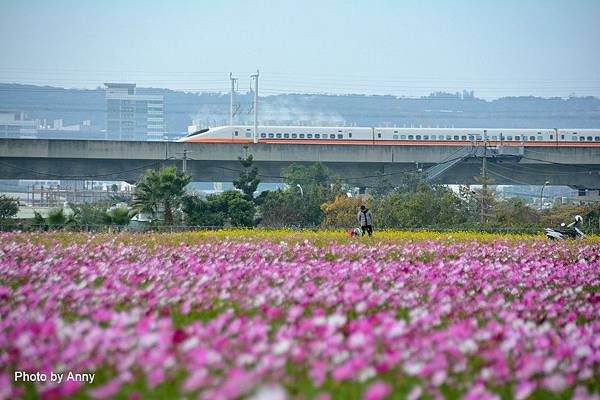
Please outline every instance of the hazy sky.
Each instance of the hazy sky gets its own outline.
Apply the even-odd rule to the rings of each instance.
[[[139,85],[191,90],[228,91],[230,70],[240,78],[240,89],[248,89],[250,72],[260,68],[260,95],[290,92],[346,93],[372,93],[416,96],[439,90],[454,91],[469,89],[485,99],[513,95],[567,96],[571,94],[600,96],[600,0],[552,0],[376,1],[248,1],[178,1],[132,0],[128,1],[0,0],[0,82],[16,82],[76,87],[96,87],[107,81],[129,81]]]

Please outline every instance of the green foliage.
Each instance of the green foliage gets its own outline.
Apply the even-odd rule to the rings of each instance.
[[[66,216],[63,208],[55,208],[50,210],[47,219],[48,224],[53,227],[62,227],[66,224],[68,220],[67,216]]]
[[[252,167],[253,160],[253,156],[249,154],[245,159],[238,157],[239,161],[245,169],[239,173],[239,177],[233,180],[234,187],[240,190],[244,193],[244,197],[248,200],[252,200],[254,193],[256,190],[260,181],[258,177],[258,172],[256,167]]]
[[[111,224],[120,225],[127,225],[130,220],[130,212],[128,208],[115,207],[111,209],[106,214],[109,218]]]
[[[491,211],[490,220],[490,224],[495,227],[518,227],[535,226],[539,224],[539,213],[525,204],[524,200],[517,198],[512,198],[500,201],[495,203]]]
[[[154,217],[158,216],[159,211],[163,210],[165,226],[173,224],[173,208],[177,208],[180,203],[185,191],[185,186],[190,182],[191,177],[183,172],[177,171],[176,167],[163,167],[160,171],[150,170],[141,178],[136,187],[133,197],[133,207],[136,212],[143,212],[148,213]]]
[[[228,205],[228,209],[227,214],[230,220],[231,225],[238,227],[249,227],[253,225],[255,211],[255,207],[253,203],[243,198],[235,198],[230,201]]]
[[[297,225],[304,226],[317,226],[322,222],[324,215],[321,205],[324,203],[333,201],[337,196],[345,192],[344,188],[339,179],[326,167],[320,163],[316,163],[308,166],[296,164],[291,165],[282,171],[285,183],[290,186],[283,197],[281,194],[272,196],[269,201],[270,205],[275,207],[285,216],[289,218],[286,222],[290,222],[290,219],[296,219],[295,215],[300,215]],[[263,216],[263,222],[269,219],[268,213],[272,211],[263,204],[261,208],[261,213]],[[289,204],[274,204],[277,199],[282,201],[289,202]],[[296,211],[290,209],[292,206]],[[298,186],[302,187],[302,192]]]
[[[246,200],[240,192],[235,190],[229,190],[218,194],[214,194],[209,196],[205,199],[195,195],[184,196],[182,201],[183,211],[186,215],[187,224],[193,226],[222,226],[228,221],[232,226],[247,227],[254,226],[254,221],[255,207],[253,202]]]
[[[396,192],[376,202],[373,206],[373,212],[376,226],[386,228],[419,228],[446,225],[456,225],[465,223],[467,219],[461,199],[448,188],[441,186],[431,186],[418,181],[415,192]]]
[[[14,217],[17,213],[19,208],[19,204],[17,199],[4,195],[0,195],[0,223],[10,218]]]
[[[81,227],[106,224],[110,223],[110,219],[106,214],[106,209],[111,205],[107,202],[102,201],[95,203],[71,204],[68,205],[73,211],[72,220],[75,225]]]
[[[282,190],[263,192],[259,198],[260,201],[259,212],[261,216],[261,224],[268,227],[304,226],[306,223],[304,219],[306,210],[303,198],[295,191],[289,189],[287,190]]]

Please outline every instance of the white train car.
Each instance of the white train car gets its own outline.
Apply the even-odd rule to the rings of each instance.
[[[459,128],[381,128],[359,127],[325,127],[291,126],[258,126],[257,139],[258,143],[305,144],[335,144],[339,145],[350,144],[419,145],[466,145],[486,140],[491,145],[545,146],[549,145],[562,146],[600,146],[600,129],[533,129]],[[181,138],[179,142],[218,143],[248,143],[253,141],[253,126],[222,126],[198,131]]]

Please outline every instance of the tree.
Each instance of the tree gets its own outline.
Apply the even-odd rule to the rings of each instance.
[[[48,214],[47,221],[50,226],[57,227],[62,227],[66,224],[68,219],[64,212],[64,208],[55,208],[50,210]]]
[[[136,212],[143,212],[148,213],[155,217],[157,216],[161,208],[164,214],[164,225],[172,225],[173,221],[173,208],[176,208],[180,203],[185,191],[185,187],[191,180],[190,176],[177,170],[174,166],[162,168],[160,171],[150,170],[141,178],[135,189],[133,197],[133,207]]]
[[[245,169],[240,173],[238,178],[234,179],[233,183],[234,187],[242,191],[246,200],[253,200],[253,196],[260,182],[258,177],[258,172],[256,167],[252,167],[253,159],[253,155],[248,155],[245,159],[238,157],[239,161]]]
[[[234,226],[244,226],[249,227],[254,225],[254,221],[255,207],[253,202],[245,199],[239,191],[234,190],[230,190],[208,196],[206,200],[196,195],[192,195],[184,196],[182,203],[183,207],[183,211],[186,215],[187,224],[194,226],[223,226],[227,220]]]
[[[320,206],[324,213],[324,218],[321,225],[330,228],[337,228],[342,227],[349,228],[357,225],[357,213],[361,205],[365,203],[361,197],[348,197],[344,195],[341,195],[336,197],[334,201],[324,203]]]
[[[17,199],[4,195],[0,195],[0,223],[4,222],[9,219],[15,216],[18,212],[19,207],[19,203]]]
[[[338,177],[333,174],[327,167],[320,163],[316,163],[311,165],[305,165],[293,164],[283,170],[282,173],[285,182],[289,187],[286,191],[285,197],[280,195],[272,197],[270,203],[274,206],[273,201],[277,199],[294,202],[298,208],[301,219],[298,223],[303,226],[316,226],[320,224],[323,219],[324,215],[321,205],[326,202],[334,201],[335,197],[346,192]],[[287,206],[278,206],[280,211],[285,211]],[[291,212],[288,216],[298,215],[298,212]],[[298,186],[303,187],[301,192]],[[264,210],[268,213],[270,210]],[[265,209],[264,204],[262,209]]]
[[[120,225],[127,225],[130,220],[130,212],[128,208],[119,207],[115,207],[106,212],[106,214],[111,224]]]
[[[518,198],[512,198],[500,201],[499,201],[494,204],[489,216],[491,225],[498,227],[537,227],[540,219],[537,211],[527,206],[523,200]]]
[[[455,227],[468,221],[464,211],[464,206],[460,198],[449,189],[443,186],[432,186],[422,182],[418,182],[415,193],[409,192],[395,192],[377,202],[373,206],[374,210],[375,225],[390,228],[413,228],[436,227]]]
[[[282,190],[263,192],[261,195],[261,203],[259,207],[259,213],[261,217],[261,225],[268,227],[278,227],[301,226],[307,225],[305,214],[306,207],[303,203],[304,201],[299,194],[292,190]]]
[[[388,177],[381,172],[377,170],[376,175],[377,175],[375,184],[369,188],[369,194],[372,196],[377,198],[386,196],[391,193],[394,189],[394,185],[390,181]]]

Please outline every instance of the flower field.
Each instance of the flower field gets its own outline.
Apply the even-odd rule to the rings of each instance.
[[[27,398],[101,398],[144,399],[148,398],[253,399],[415,399],[424,398],[505,399],[600,398],[600,241],[551,242],[539,237],[454,234],[376,232],[376,238],[349,238],[335,232],[224,231],[195,233],[94,235],[66,233],[4,233],[0,239],[0,399]],[[28,374],[94,374],[93,382],[74,380],[31,382],[15,379],[16,370]]]

